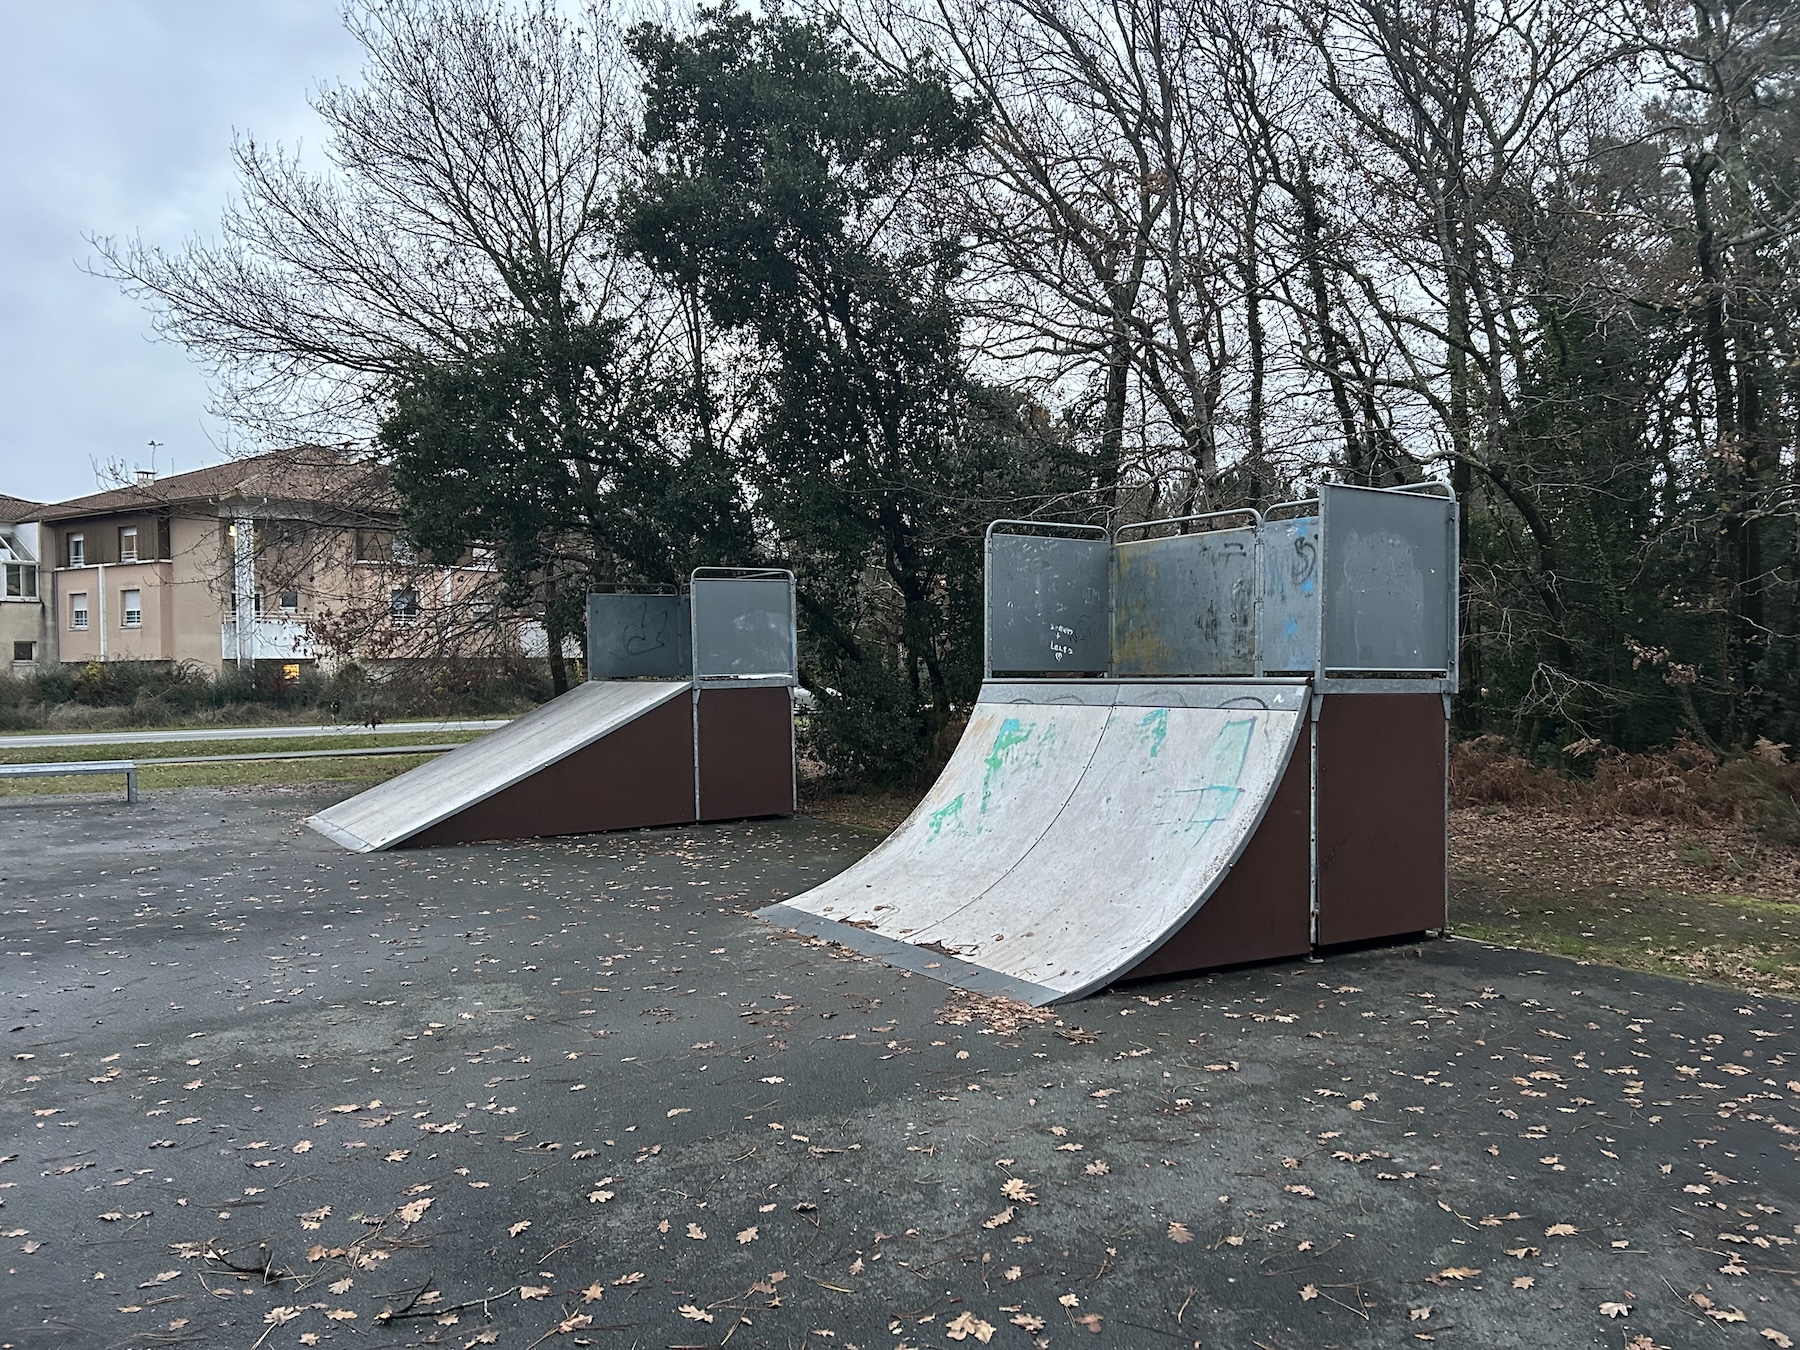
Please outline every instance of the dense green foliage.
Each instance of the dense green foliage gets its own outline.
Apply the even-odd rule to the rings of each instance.
[[[985,519],[1000,503],[1042,495],[1057,476],[1055,442],[1032,435],[1020,408],[966,376],[962,348],[962,310],[951,292],[962,267],[963,242],[908,201],[909,191],[952,170],[977,147],[981,117],[930,68],[874,69],[826,26],[777,14],[760,20],[724,7],[705,10],[689,35],[647,25],[634,30],[630,43],[645,72],[645,141],[652,168],[627,198],[626,241],[669,282],[698,292],[716,329],[746,341],[763,360],[755,419],[737,447],[736,467],[766,528],[765,555],[796,568],[805,627],[805,678],[820,701],[814,743],[825,761],[849,773],[905,773],[918,767],[979,683],[978,541]],[[1079,469],[1064,486],[1083,486]]]

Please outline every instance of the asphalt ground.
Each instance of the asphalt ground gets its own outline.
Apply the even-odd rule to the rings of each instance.
[[[297,826],[329,797],[287,790],[180,790],[122,802],[39,798],[0,805],[0,1037],[0,1347],[575,1346],[1263,1346],[1786,1346],[1800,1329],[1800,1041],[1792,1004],[1452,939],[1126,987],[1043,1016],[957,997],[930,980],[765,928],[747,913],[846,866],[875,838],[799,820],[353,857]]]

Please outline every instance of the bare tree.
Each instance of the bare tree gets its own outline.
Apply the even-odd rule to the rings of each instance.
[[[105,273],[154,307],[159,332],[183,344],[212,370],[223,415],[274,440],[367,434],[386,384],[421,358],[467,356],[480,333],[508,318],[555,326],[576,309],[642,320],[645,283],[611,248],[608,208],[630,166],[637,111],[635,79],[614,24],[596,7],[572,23],[548,0],[532,0],[520,10],[483,0],[395,0],[354,6],[345,20],[367,59],[360,81],[321,88],[311,102],[328,131],[322,167],[311,167],[299,152],[243,138],[234,147],[241,198],[223,212],[217,239],[167,248],[137,240],[96,239]]]

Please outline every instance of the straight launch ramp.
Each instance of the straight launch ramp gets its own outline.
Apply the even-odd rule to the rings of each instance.
[[[687,591],[601,592],[588,596],[588,681],[481,739],[306,819],[310,827],[354,851],[529,838],[790,814],[796,799],[792,689],[798,670],[792,573],[783,570],[705,567],[691,574]]]
[[[549,819],[559,810],[588,809],[597,813],[590,829],[666,823],[661,817],[673,811],[675,819],[692,819],[693,789],[690,682],[684,681],[594,681],[579,686],[497,730],[306,819],[306,825],[357,853],[388,849],[436,832],[447,836],[430,842],[449,842],[456,836],[484,838],[480,821],[467,821],[474,833],[439,828],[488,806],[488,817],[515,805],[502,800],[530,784],[532,802],[518,801],[515,813],[540,813],[540,824],[575,828],[544,828],[536,833],[579,832],[586,821]],[[544,778],[548,772],[608,739],[625,772],[636,778],[637,816],[622,816],[592,797],[592,787],[574,799]],[[639,750],[661,751],[660,759],[686,776],[669,791],[643,791],[646,765],[629,762]]]
[[[820,887],[760,912],[762,918],[972,989],[1038,1004],[1080,997],[1142,966],[1203,912],[1261,826],[1305,734],[1309,690],[1304,680],[1252,682],[1022,682],[987,684],[956,752],[935,786],[895,834],[859,863]],[[1306,950],[1304,886],[1286,900],[1300,919],[1300,950]]]

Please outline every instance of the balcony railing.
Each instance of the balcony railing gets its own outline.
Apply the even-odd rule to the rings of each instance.
[[[245,636],[247,650],[240,651],[237,620],[226,620],[221,626],[221,656],[223,660],[301,661],[314,659],[315,649],[308,623],[304,619],[282,618],[256,618]]]

